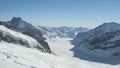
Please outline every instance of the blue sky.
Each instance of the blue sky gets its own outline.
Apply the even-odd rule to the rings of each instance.
[[[36,25],[47,26],[70,26],[77,27],[81,26],[91,28],[93,28],[105,22],[109,22],[113,21],[116,22],[120,22],[120,0],[0,0],[0,20],[4,21],[8,21],[9,20],[13,17],[15,16],[17,17],[21,17],[27,21],[31,23]]]

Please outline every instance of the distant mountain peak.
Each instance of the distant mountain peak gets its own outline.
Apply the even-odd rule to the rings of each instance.
[[[9,22],[20,23],[22,20],[22,22],[26,22],[20,17],[13,17],[11,21]]]
[[[8,21],[11,23],[15,25],[24,24],[28,23],[25,21],[20,17],[14,17],[10,20],[12,21]]]
[[[20,17],[14,17],[10,20],[12,21],[8,21],[11,23],[16,26],[18,26],[18,27],[23,29],[27,27],[29,23],[28,23],[25,21]]]
[[[13,17],[12,20],[19,20],[19,21],[23,19],[20,17]]]

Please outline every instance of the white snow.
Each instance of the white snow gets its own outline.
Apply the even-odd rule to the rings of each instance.
[[[110,65],[101,63],[97,63],[83,60],[73,57],[73,52],[69,50],[74,46],[72,45],[71,45],[69,41],[71,39],[51,39],[53,40],[48,40],[49,43],[52,49],[57,55],[57,56],[45,53],[43,53],[37,50],[28,48],[21,46],[16,45],[14,44],[10,44],[2,41],[1,43],[0,41],[0,68],[120,68],[120,66],[118,65]]]
[[[63,39],[53,39],[48,41],[52,50],[60,57],[65,58],[63,59],[67,59],[67,63],[70,64],[68,68],[119,68],[120,66],[118,65],[113,65],[101,63],[93,62],[85,60],[79,59],[75,57],[74,56],[73,58],[74,54],[70,49],[71,49],[75,46],[71,44],[70,40],[73,40],[70,38],[65,38]],[[84,57],[89,57],[89,55],[85,55]]]

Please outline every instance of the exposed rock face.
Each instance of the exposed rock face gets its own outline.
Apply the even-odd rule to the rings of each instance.
[[[98,27],[89,31],[84,33],[80,33],[74,38],[73,43],[73,44],[78,45],[76,46],[80,48],[78,49],[83,49],[87,51],[92,54],[100,56],[111,57],[119,57],[120,55],[120,24],[119,24],[112,22],[110,23],[106,23],[102,25],[101,25]]]

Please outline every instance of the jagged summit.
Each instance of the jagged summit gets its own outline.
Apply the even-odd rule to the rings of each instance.
[[[29,25],[30,24],[25,21],[20,17],[13,17],[11,21],[8,21],[11,23],[19,27],[19,28],[23,28],[23,29]]]
[[[19,21],[23,19],[20,17],[13,17],[12,20],[19,20]]]

